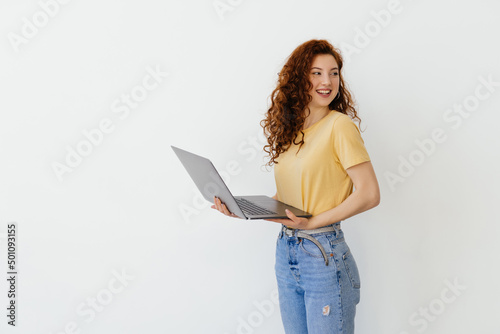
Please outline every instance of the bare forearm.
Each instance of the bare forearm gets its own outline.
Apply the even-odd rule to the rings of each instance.
[[[373,192],[356,190],[349,197],[336,207],[315,216],[309,219],[308,229],[313,229],[329,225],[346,219],[368,210],[378,205],[379,203],[379,198],[378,194]]]

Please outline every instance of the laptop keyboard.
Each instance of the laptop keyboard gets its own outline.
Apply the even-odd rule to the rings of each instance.
[[[243,198],[235,198],[236,201],[241,210],[246,214],[244,215],[263,215],[276,214],[275,212],[268,210],[257,205]]]

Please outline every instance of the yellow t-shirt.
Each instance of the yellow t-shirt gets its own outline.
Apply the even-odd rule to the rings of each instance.
[[[297,155],[299,145],[292,144],[286,152],[280,154],[274,167],[274,171],[277,190],[277,196],[278,200],[315,215],[336,207],[346,199],[353,191],[352,181],[346,172],[347,168],[363,162],[370,161],[369,157],[359,130],[350,117],[337,111],[331,111],[326,116],[308,128],[304,130],[304,143]],[[300,141],[301,133],[296,140]]]

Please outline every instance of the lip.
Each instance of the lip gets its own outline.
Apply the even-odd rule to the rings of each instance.
[[[332,90],[330,89],[319,89],[317,90],[316,91],[316,92],[320,97],[327,98],[331,96],[332,92]],[[329,93],[327,94],[323,94],[318,91],[329,91]]]

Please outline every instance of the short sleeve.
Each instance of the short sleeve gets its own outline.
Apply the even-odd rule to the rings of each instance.
[[[347,115],[343,115],[334,122],[332,137],[333,137],[333,141],[334,153],[340,163],[345,170],[352,166],[371,160],[365,146],[359,130],[355,123]]]

